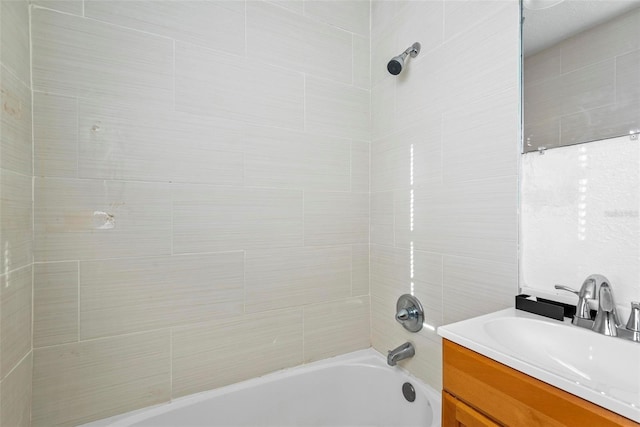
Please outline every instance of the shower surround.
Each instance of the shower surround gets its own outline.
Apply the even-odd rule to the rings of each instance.
[[[33,425],[74,425],[262,375],[277,370],[370,346],[368,269],[369,197],[369,4],[365,2],[304,3],[248,1],[139,1],[39,2],[32,10],[34,114],[35,238]]]
[[[383,353],[410,339],[416,346],[416,357],[400,363],[437,389],[440,385],[440,341],[430,328],[509,305],[517,283],[518,6],[516,1],[333,2],[315,1],[176,1],[31,0],[29,41],[29,3],[25,1],[2,1],[2,88],[18,87],[23,121],[17,128],[2,111],[2,239],[11,236],[11,265],[4,264],[0,344],[3,365],[0,413],[3,425],[30,425],[53,425],[74,425],[372,345]],[[428,326],[409,337],[393,318],[397,295],[414,292],[425,304]],[[421,53],[399,77],[387,74],[386,62],[416,40],[422,44]]]

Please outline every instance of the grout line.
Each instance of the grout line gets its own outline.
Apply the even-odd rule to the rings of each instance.
[[[14,372],[21,363],[33,353],[33,349],[30,349],[9,371],[1,380],[4,381]]]
[[[305,344],[306,340],[305,319],[305,306],[301,307],[302,325],[302,359],[301,363],[305,364],[306,356],[306,348]]]
[[[82,15],[75,14],[68,12],[50,8],[45,6],[32,4],[32,8],[51,12],[72,17],[90,21],[98,23],[104,25],[115,27],[121,29],[138,33],[167,40],[173,40],[172,38],[167,36],[138,29],[121,25],[106,21],[103,21],[95,18]],[[84,8],[84,2],[83,4],[83,10]],[[83,12],[84,15],[84,9]]]
[[[148,334],[157,332],[162,331],[167,331],[170,327],[167,326],[163,327],[156,327],[156,328],[139,331],[103,336],[92,338],[83,339],[79,341],[75,342],[69,342],[54,344],[37,347],[34,349],[44,349],[53,348],[84,343],[120,338],[129,337],[137,335]],[[203,322],[196,322],[177,326],[190,326],[209,322],[208,320]]]
[[[75,101],[75,107],[76,121],[75,128],[74,133],[75,131],[76,155],[76,169],[74,178],[78,179],[80,176],[80,101],[76,96]]]
[[[172,63],[172,101],[173,111],[175,115],[176,109],[176,40],[172,40],[172,56],[173,54]]]
[[[246,303],[247,299],[246,274],[246,250],[243,250],[243,270],[242,268],[243,276],[243,314],[247,314]]]
[[[81,310],[80,306],[81,302],[80,293],[80,262],[78,259],[77,264],[77,342],[80,342],[81,338],[80,333],[80,322],[81,324],[80,316]]]
[[[172,401],[174,399],[173,376],[173,327],[170,327],[169,330],[169,383],[170,387],[169,392],[169,401]]]

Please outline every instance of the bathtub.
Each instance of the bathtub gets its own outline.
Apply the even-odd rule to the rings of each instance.
[[[403,426],[440,427],[440,394],[400,368],[387,366],[385,358],[374,350],[367,349],[277,372],[243,382],[177,399],[169,403],[86,424],[85,427],[115,427],[136,426],[159,427],[218,426],[278,426]],[[402,389],[405,382],[411,383],[415,391],[415,399],[412,403],[405,399]]]

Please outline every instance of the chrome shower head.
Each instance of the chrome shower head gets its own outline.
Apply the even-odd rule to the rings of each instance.
[[[421,46],[420,43],[416,42],[399,55],[393,58],[388,62],[387,66],[387,70],[393,75],[398,75],[403,69],[406,57],[409,56],[413,58],[419,54]]]

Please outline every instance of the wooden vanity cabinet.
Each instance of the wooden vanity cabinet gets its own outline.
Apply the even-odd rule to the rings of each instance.
[[[504,365],[443,338],[443,372],[442,427],[487,427],[492,426],[533,427],[587,426],[592,427],[627,426],[639,427],[638,423]]]

